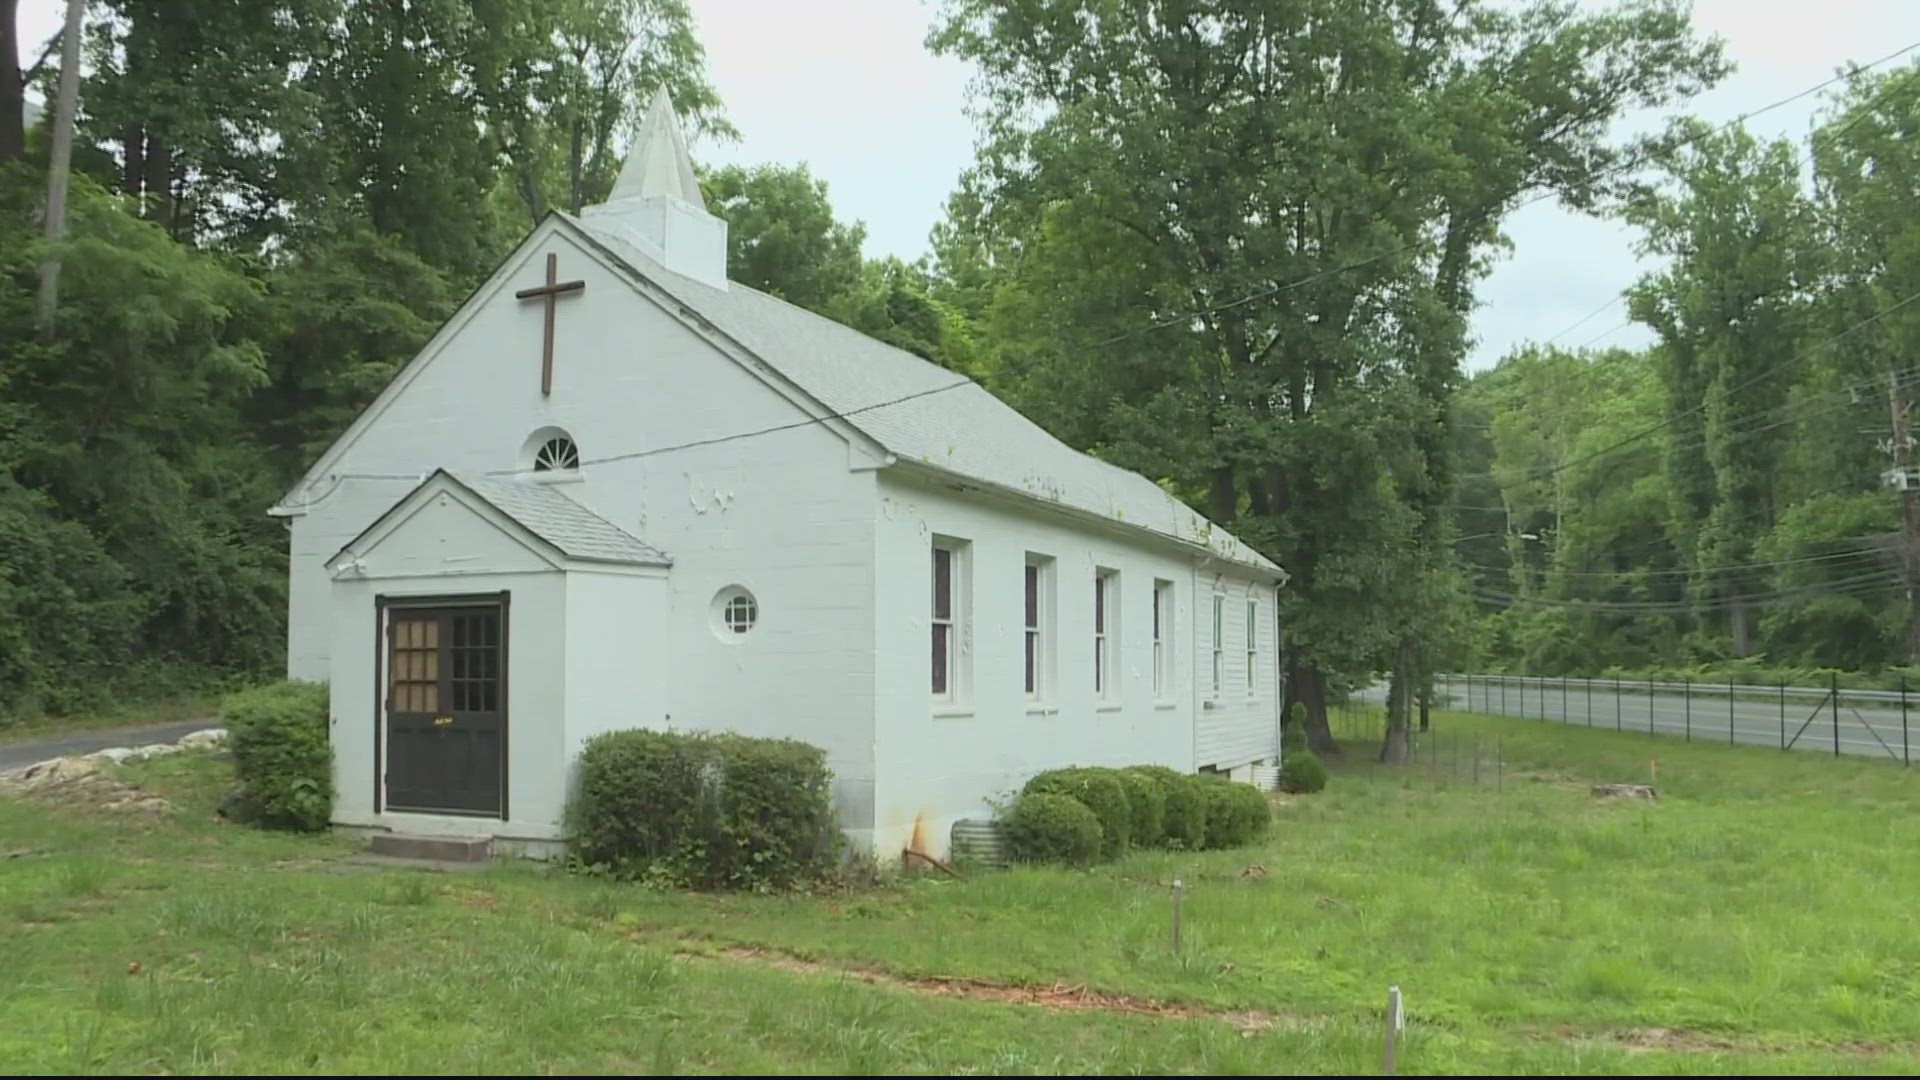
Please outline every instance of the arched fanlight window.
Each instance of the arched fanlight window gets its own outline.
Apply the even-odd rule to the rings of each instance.
[[[534,457],[533,468],[535,472],[574,470],[579,469],[580,459],[576,444],[569,436],[559,435],[548,439],[539,446]]]

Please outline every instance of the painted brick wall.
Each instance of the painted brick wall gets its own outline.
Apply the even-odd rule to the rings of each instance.
[[[484,473],[522,468],[529,438],[545,427],[569,431],[587,462],[582,479],[561,489],[673,557],[666,622],[655,630],[646,613],[608,604],[598,614],[609,662],[632,657],[622,674],[634,687],[631,723],[790,735],[825,747],[839,779],[838,795],[850,828],[862,830],[872,818],[873,476],[850,469],[845,441],[822,426],[809,425],[757,437],[662,453],[658,449],[791,423],[806,416],[663,309],[635,293],[564,235],[549,234],[526,249],[480,295],[470,317],[394,399],[313,486],[306,515],[293,519],[288,671],[297,677],[337,678],[365,667],[356,648],[335,666],[330,589],[323,562],[413,486],[413,481],[365,478],[386,474],[425,475],[437,467]],[[558,252],[561,276],[586,279],[586,293],[559,302],[553,395],[543,400],[538,391],[542,322],[537,306],[516,301],[512,291],[541,282],[548,250]],[[729,584],[750,588],[760,604],[760,625],[742,641],[722,640],[711,624],[712,597]],[[671,680],[664,698],[646,692],[649,680]],[[599,465],[595,458],[639,454]]]

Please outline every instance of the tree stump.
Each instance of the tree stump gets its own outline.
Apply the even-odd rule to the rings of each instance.
[[[1625,784],[1599,784],[1592,787],[1591,795],[1596,798],[1635,798],[1654,801],[1656,797],[1654,788],[1645,785]]]

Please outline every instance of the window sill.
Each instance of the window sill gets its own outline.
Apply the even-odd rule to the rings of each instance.
[[[1024,712],[1030,716],[1048,716],[1057,715],[1059,711],[1059,706],[1045,703],[1029,702]]]
[[[932,716],[936,719],[971,718],[975,715],[975,711],[972,707],[949,704],[936,704],[932,711]]]
[[[561,470],[550,470],[528,473],[534,482],[544,484],[557,484],[580,483],[584,478],[582,472],[577,468]]]
[[[1178,708],[1178,703],[1173,701],[1156,701],[1153,707],[1157,710],[1172,710]]]
[[[1122,711],[1123,703],[1119,702],[1101,702],[1096,705],[1096,711],[1106,713]]]

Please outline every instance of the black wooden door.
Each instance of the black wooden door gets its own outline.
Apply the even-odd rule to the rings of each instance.
[[[393,809],[500,815],[504,808],[506,721],[505,680],[505,609],[500,603],[427,608],[389,607],[387,620],[386,805]]]

